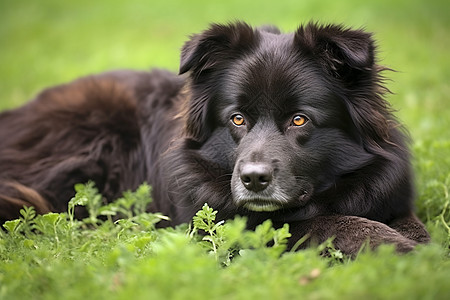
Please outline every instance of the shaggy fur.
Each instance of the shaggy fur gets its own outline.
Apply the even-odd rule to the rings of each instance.
[[[410,251],[415,245],[429,240],[428,234],[413,212],[414,189],[405,135],[382,96],[386,92],[380,72],[384,69],[376,64],[374,41],[369,33],[331,25],[325,26],[310,23],[289,34],[282,34],[274,27],[253,28],[240,22],[227,25],[215,25],[188,40],[182,50],[180,68],[180,76],[158,69],[151,72],[117,71],[88,77],[44,91],[23,107],[0,114],[0,221],[16,218],[22,205],[32,205],[40,212],[65,211],[75,183],[93,180],[106,199],[116,199],[124,190],[136,188],[143,180],[152,184],[154,201],[150,210],[163,212],[171,218],[171,225],[189,221],[205,202],[219,211],[218,219],[227,219],[239,214],[247,217],[250,229],[269,217],[277,227],[289,222],[292,235],[290,246],[307,233],[311,242],[321,242],[334,235],[336,247],[349,254],[355,254],[368,238],[372,247],[392,242],[400,252]]]

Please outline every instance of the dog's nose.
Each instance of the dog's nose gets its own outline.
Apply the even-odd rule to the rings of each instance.
[[[254,192],[258,192],[263,190],[267,188],[271,182],[273,177],[273,170],[271,166],[267,164],[261,163],[246,163],[241,167],[240,176],[241,181],[246,188],[247,189]]]

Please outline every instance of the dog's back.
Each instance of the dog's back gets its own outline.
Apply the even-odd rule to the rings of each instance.
[[[0,222],[17,217],[21,206],[34,206],[39,213],[54,211],[66,211],[68,202],[74,194],[74,184],[93,180],[102,194],[108,199],[119,197],[122,191],[135,188],[146,179],[147,167],[145,160],[151,160],[156,155],[142,145],[142,139],[147,139],[154,118],[166,116],[161,111],[171,103],[174,94],[178,93],[182,83],[174,81],[171,74],[160,71],[152,72],[116,71],[79,79],[71,83],[48,89],[39,94],[35,99],[23,107],[0,114]],[[161,95],[159,86],[171,85],[172,94]],[[153,152],[163,151],[157,147],[153,147]],[[160,131],[152,134],[165,134]],[[166,100],[161,102],[165,95]],[[147,134],[144,138],[143,131]]]

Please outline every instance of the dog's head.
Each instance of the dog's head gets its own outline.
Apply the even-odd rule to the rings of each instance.
[[[382,95],[385,90],[381,84],[380,69],[375,62],[375,46],[370,34],[363,31],[346,29],[340,26],[320,26],[312,23],[301,27],[294,33],[282,34],[274,27],[253,28],[243,22],[227,25],[213,25],[202,33],[191,37],[182,50],[180,73],[189,72],[191,98],[188,105],[185,128],[187,136],[201,144],[210,144],[208,140],[231,136],[234,143],[229,165],[232,170],[231,190],[235,204],[254,211],[273,211],[286,207],[305,205],[311,198],[337,184],[339,179],[371,163],[375,156],[387,155],[381,145],[389,143],[389,132],[392,120],[387,103],[383,100]]]

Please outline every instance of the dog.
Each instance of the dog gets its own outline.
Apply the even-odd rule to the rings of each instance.
[[[394,244],[399,252],[411,251],[418,243],[427,243],[430,236],[413,211],[414,191],[407,134],[393,115],[384,95],[388,93],[382,73],[388,69],[377,64],[375,43],[370,33],[341,26],[312,23],[301,26],[293,33],[282,33],[274,26],[252,27],[242,21],[228,24],[213,24],[203,32],[191,36],[182,48],[179,75],[163,70],[142,71],[120,70],[87,77],[45,90],[25,106],[0,114],[0,216],[2,222],[17,217],[21,206],[34,206],[39,213],[66,211],[67,203],[74,194],[73,184],[92,180],[106,199],[112,200],[146,180],[153,188],[153,201],[148,210],[162,212],[171,218],[169,225],[189,222],[205,202],[218,211],[217,219],[228,219],[238,215],[247,217],[249,229],[269,218],[276,227],[289,223],[291,235],[288,247],[292,247],[301,237],[309,236],[302,247],[334,237],[334,245],[344,253],[354,256],[367,241],[372,248],[384,243]]]

